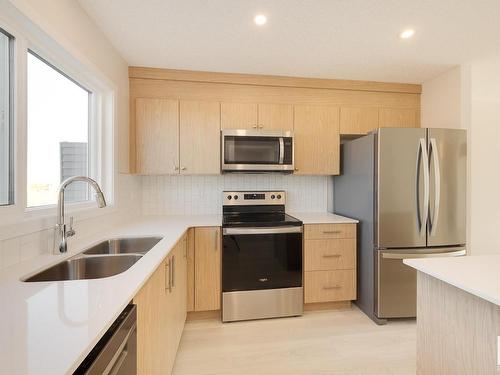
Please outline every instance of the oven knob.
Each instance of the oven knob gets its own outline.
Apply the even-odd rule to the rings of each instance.
[[[271,199],[275,199],[275,195],[271,195]]]
[[[231,194],[230,196],[229,194],[227,197],[228,200],[231,200],[232,198]]]
[[[281,199],[281,195],[278,194],[277,197],[277,199]]]
[[[238,199],[238,195],[235,195],[234,198],[234,200],[237,200]]]

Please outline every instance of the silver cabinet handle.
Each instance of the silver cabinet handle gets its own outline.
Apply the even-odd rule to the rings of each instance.
[[[171,287],[174,288],[175,286],[175,256],[174,254],[171,258]]]
[[[259,125],[259,129],[262,129],[263,127],[263,125]]]
[[[185,166],[182,166],[180,169],[183,171],[187,169]]]
[[[171,281],[170,270],[170,258],[165,264],[165,291],[171,292],[171,284],[170,279]]]
[[[255,129],[257,129],[258,126],[256,125],[251,126]]]
[[[331,231],[323,231],[323,234],[338,234],[342,232],[339,230],[333,230]]]
[[[342,287],[339,285],[333,285],[335,286],[323,287],[323,289],[328,290],[336,289],[340,289]]]
[[[339,254],[326,254],[322,256],[324,257],[322,258],[337,258],[342,256]]]
[[[430,234],[431,236],[435,236],[437,226],[439,217],[440,205],[440,171],[439,156],[437,144],[435,138],[431,138],[430,143],[430,153],[432,157],[434,169],[435,184],[434,203],[434,211],[433,216],[430,220],[431,231]]]
[[[427,150],[426,140],[424,138],[420,138],[419,142],[419,146],[417,152],[417,162],[415,184],[416,182],[416,192],[417,220],[419,223],[419,230],[420,236],[425,235],[425,231],[428,219],[430,194],[429,187],[429,160]],[[423,216],[424,217],[420,218],[419,183],[419,172],[421,165],[423,169],[424,179],[424,205]]]
[[[214,250],[217,251],[218,245],[218,227],[214,232]]]

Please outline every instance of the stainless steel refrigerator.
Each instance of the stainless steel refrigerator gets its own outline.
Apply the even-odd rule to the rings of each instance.
[[[461,256],[466,254],[466,200],[467,138],[466,131],[457,129],[393,128],[382,128],[375,132],[357,139],[344,142],[341,147],[341,175],[334,178],[334,212],[359,219],[357,259],[357,305],[377,323],[383,323],[390,318],[416,317],[416,271],[402,263],[404,258],[440,257]]]

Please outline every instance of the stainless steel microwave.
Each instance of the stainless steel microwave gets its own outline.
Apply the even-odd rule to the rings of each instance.
[[[221,130],[221,168],[223,172],[273,172],[292,173],[294,169],[294,144],[293,133],[289,131],[238,130]]]

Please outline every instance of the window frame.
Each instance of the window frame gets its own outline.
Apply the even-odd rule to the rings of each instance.
[[[14,131],[15,133],[14,120],[14,114],[15,110],[14,103],[14,89],[15,85],[14,78],[16,70],[14,60],[14,46],[15,37],[7,31],[0,25],[0,33],[4,35],[8,38],[8,58],[9,62],[8,71],[8,130],[9,138],[8,142],[9,146],[8,155],[8,188],[7,203],[0,203],[0,208],[14,205],[16,200],[15,187],[15,142]]]
[[[74,216],[77,221],[105,215],[116,211],[115,198],[115,179],[117,175],[115,164],[116,157],[114,136],[115,128],[115,98],[117,91],[117,86],[98,70],[82,55],[70,46],[65,47],[56,41],[44,31],[27,19],[20,20],[7,11],[4,17],[0,14],[0,28],[12,36],[13,44],[10,48],[14,73],[12,77],[12,99],[10,104],[14,109],[11,114],[12,118],[13,158],[12,164],[13,204],[0,206],[0,241],[3,237],[8,238],[51,228],[55,225],[57,205],[27,207],[27,65],[28,51],[31,51],[71,79],[92,92],[89,107],[93,110],[88,116],[94,130],[89,136],[90,153],[95,155],[90,167],[91,171],[90,176],[99,182],[109,204],[103,209],[97,209],[94,201],[67,203],[66,208],[69,215]]]

